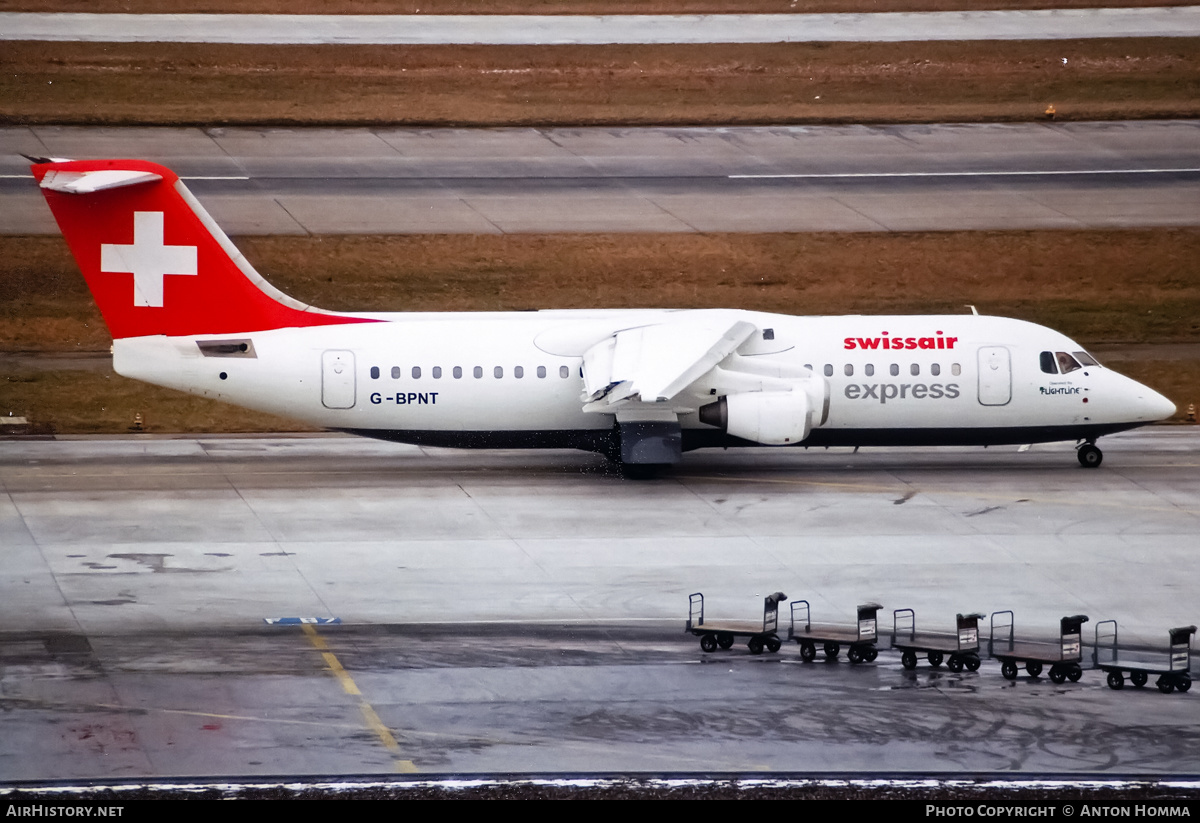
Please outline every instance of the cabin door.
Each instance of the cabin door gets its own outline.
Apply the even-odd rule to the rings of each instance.
[[[986,406],[1003,406],[1011,401],[1011,359],[1009,350],[1003,346],[980,347],[978,354],[978,380],[979,402]]]
[[[322,401],[324,406],[331,409],[349,409],[355,405],[355,373],[353,352],[341,350],[324,351],[322,357]]]

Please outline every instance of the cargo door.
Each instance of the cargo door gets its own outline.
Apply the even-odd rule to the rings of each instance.
[[[1009,349],[1001,346],[980,347],[978,354],[978,380],[979,402],[986,406],[1003,406],[1011,401],[1011,361]]]
[[[356,384],[355,383],[354,352],[342,350],[324,351],[322,357],[322,400],[324,407],[332,409],[349,409],[355,405]]]

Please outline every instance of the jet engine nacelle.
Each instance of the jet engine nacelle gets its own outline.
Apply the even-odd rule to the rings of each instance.
[[[803,391],[733,393],[699,409],[699,418],[701,422],[723,429],[730,435],[765,445],[786,445],[799,443],[808,437],[812,424],[812,410],[807,393]]]

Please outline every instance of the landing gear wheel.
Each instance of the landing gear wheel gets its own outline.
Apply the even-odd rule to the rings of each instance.
[[[780,638],[775,635],[771,635],[766,638],[765,644],[767,649],[770,653],[774,653],[778,652],[782,644]]]
[[[1121,672],[1117,671],[1111,671],[1107,676],[1107,683],[1110,689],[1116,690],[1120,690],[1124,688],[1124,678]]]
[[[1062,684],[1066,680],[1068,673],[1068,669],[1055,665],[1051,667],[1049,675],[1054,684]]]
[[[762,637],[758,636],[753,636],[748,642],[748,648],[751,654],[757,655],[762,654],[764,647],[764,641]]]
[[[1039,677],[1043,669],[1042,663],[1035,661],[1028,661],[1025,666],[1027,672],[1031,677],[1035,678]]]
[[[722,650],[727,650],[731,648],[735,641],[733,634],[723,633],[717,634],[717,643]]]
[[[902,653],[902,665],[904,669],[909,670],[915,669],[917,662],[916,654],[912,650],[907,650]]]
[[[823,647],[826,659],[828,661],[836,660],[840,651],[840,647],[838,643],[834,642],[826,642]]]
[[[1130,679],[1134,686],[1140,688],[1145,686],[1148,681],[1148,673],[1141,671],[1135,671],[1130,673]]]
[[[811,662],[815,659],[816,651],[815,645],[810,641],[802,641],[800,651],[801,659],[805,662]]]
[[[850,663],[855,664],[860,664],[863,660],[863,655],[861,649],[855,646],[851,646],[848,650],[847,657]]]
[[[1009,661],[1004,661],[1002,664],[1002,668],[1001,673],[1004,678],[1010,680],[1015,680],[1018,671],[1016,663]]]
[[[957,655],[951,655],[947,661],[947,665],[951,672],[958,673],[962,671],[964,667],[964,660]]]
[[[878,654],[878,650],[873,646],[864,649],[864,659],[868,662],[872,662],[877,659]]]
[[[980,658],[974,655],[970,655],[965,658],[964,664],[969,672],[974,672],[978,671],[981,665],[981,661]]]
[[[1081,679],[1083,671],[1077,664],[1072,664],[1067,670],[1066,675],[1070,682],[1075,683]]]
[[[1103,457],[1102,451],[1093,443],[1086,443],[1077,449],[1077,457],[1081,466],[1085,468],[1095,468],[1101,465]]]
[[[1174,690],[1175,686],[1167,677],[1163,676],[1156,681],[1157,688],[1164,694],[1169,694]]]
[[[703,651],[708,652],[714,652],[718,647],[717,637],[712,634],[705,634],[701,636],[700,645]]]
[[[928,663],[935,668],[940,666],[943,660],[943,656],[942,652],[932,651],[927,654]]]

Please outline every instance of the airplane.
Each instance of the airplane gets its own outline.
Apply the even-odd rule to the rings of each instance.
[[[1105,367],[1065,335],[1029,322],[975,314],[928,316],[795,316],[726,309],[541,310],[532,312],[432,313],[333,312],[303,304],[272,287],[246,260],[177,176],[164,166],[137,160],[64,160],[31,157],[33,173],[113,335],[113,369],[123,376],[295,419],[326,429],[407,443],[456,448],[573,448],[602,453],[631,476],[646,476],[697,448],[743,446],[900,446],[1024,444],[1076,440],[1079,464],[1093,469],[1103,461],[1097,438],[1171,417],[1176,406],[1155,391]]]

